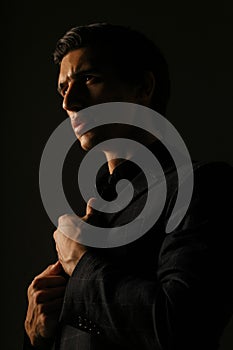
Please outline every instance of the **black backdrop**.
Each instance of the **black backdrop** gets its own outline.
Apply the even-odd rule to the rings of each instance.
[[[1,29],[2,51],[2,97],[3,151],[4,165],[2,169],[5,176],[3,181],[4,203],[3,225],[1,239],[1,284],[2,296],[1,349],[13,350],[21,349],[24,316],[26,308],[26,289],[32,278],[56,259],[52,235],[54,228],[43,207],[40,197],[38,179],[38,173],[41,154],[48,138],[52,132],[66,116],[61,109],[61,101],[56,91],[57,70],[52,61],[52,53],[57,39],[72,26],[98,21],[104,21],[129,25],[144,32],[158,43],[169,63],[172,83],[172,95],[169,106],[168,117],[183,137],[194,159],[217,159],[232,162],[233,68],[232,26],[233,16],[231,1],[214,2],[210,1],[188,2],[145,0],[141,2],[127,0],[121,1],[75,1],[71,0],[60,4],[56,2],[3,2],[3,19],[5,23]],[[221,343],[221,350],[231,350],[233,345],[232,326],[228,325]]]

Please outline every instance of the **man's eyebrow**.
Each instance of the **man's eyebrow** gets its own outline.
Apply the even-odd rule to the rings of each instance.
[[[85,69],[81,68],[77,69],[73,74],[72,72],[71,78],[84,74],[89,74],[100,73],[100,70],[98,68],[92,67],[91,68]]]
[[[69,82],[72,79],[76,79],[80,76],[85,75],[97,73],[100,73],[100,70],[98,68],[94,68],[84,69],[80,67],[67,78],[64,82],[60,82],[57,89],[57,90],[60,94],[61,92],[66,85],[68,80]]]

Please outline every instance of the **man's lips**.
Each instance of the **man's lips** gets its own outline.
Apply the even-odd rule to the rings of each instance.
[[[71,125],[74,131],[77,136],[80,136],[90,129],[94,128],[92,126],[94,122],[93,118],[89,114],[82,112],[84,111],[80,111],[75,113],[74,112],[71,116],[70,114],[71,121]]]

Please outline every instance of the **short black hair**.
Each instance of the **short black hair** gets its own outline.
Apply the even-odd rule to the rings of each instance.
[[[58,40],[53,54],[54,62],[60,64],[64,56],[69,52],[76,49],[84,47],[89,47],[99,49],[106,49],[109,55],[113,65],[119,73],[123,81],[134,82],[140,81],[146,71],[150,71],[154,74],[156,83],[155,91],[150,106],[160,113],[165,114],[167,105],[170,95],[170,82],[168,65],[162,53],[155,43],[142,33],[129,27],[120,25],[116,25],[108,23],[93,23],[74,27],[67,31],[63,37]]]

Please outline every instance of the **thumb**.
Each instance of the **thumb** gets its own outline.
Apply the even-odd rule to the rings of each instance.
[[[94,225],[99,226],[100,222],[100,212],[97,210],[93,208],[93,203],[98,200],[97,199],[93,197],[94,198],[90,198],[88,202],[87,201],[86,214],[84,218],[83,218],[86,222],[91,224]]]
[[[96,211],[93,207],[93,205],[96,200],[97,199],[93,197],[89,199],[87,203],[86,212],[86,218],[90,218],[88,217],[93,216]]]
[[[38,276],[43,276],[54,275],[58,275],[62,273],[63,271],[62,265],[61,265],[60,261],[57,261],[55,264],[51,265],[50,265]]]
[[[49,271],[51,275],[57,275],[62,273],[63,272],[64,272],[63,268],[59,260],[55,263],[56,264],[51,265],[50,271]]]

